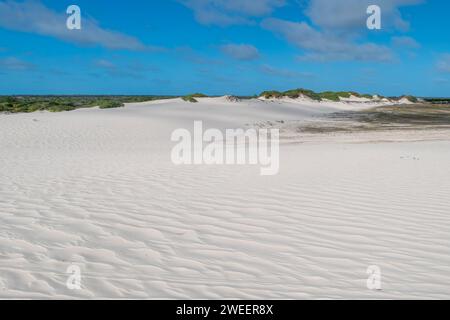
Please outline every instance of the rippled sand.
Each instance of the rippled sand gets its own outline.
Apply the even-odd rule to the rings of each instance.
[[[369,137],[353,139],[351,134],[287,143],[281,146],[280,173],[275,176],[259,176],[259,166],[174,166],[170,159],[171,148],[170,133],[177,128],[192,128],[194,120],[203,120],[208,127],[233,128],[269,120],[278,121],[309,120],[337,110],[290,103],[251,102],[227,103],[221,100],[206,99],[195,105],[175,100],[129,105],[125,108],[109,110],[78,110],[73,112],[0,115],[0,298],[270,298],[450,298],[450,135],[443,134],[431,141],[421,141],[419,132],[412,141],[401,141],[391,134],[389,142],[380,142],[379,132],[368,133]],[[378,265],[382,272],[382,290],[374,291],[366,289],[367,267]],[[66,287],[67,269],[73,263],[82,270],[82,289],[71,291]]]

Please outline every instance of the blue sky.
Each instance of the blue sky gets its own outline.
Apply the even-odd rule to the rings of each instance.
[[[318,91],[333,90],[352,90],[364,93],[377,93],[385,95],[450,96],[450,2],[439,0],[156,0],[149,1],[63,0],[0,0],[0,94],[183,94],[199,92],[215,95],[227,94],[252,95],[268,89],[284,90],[301,87]],[[379,5],[382,11],[382,30],[368,30],[366,26],[367,7],[372,4]],[[81,8],[82,30],[66,29],[67,7],[75,3]]]

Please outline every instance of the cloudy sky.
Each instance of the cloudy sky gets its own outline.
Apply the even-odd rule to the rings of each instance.
[[[387,95],[450,96],[450,2],[439,0],[154,0],[150,1],[132,0],[0,0],[0,94],[183,94],[198,92],[217,95],[222,94],[252,95],[268,89],[285,90],[300,87],[321,91],[328,90],[349,90]],[[367,7],[374,4],[382,8],[382,29],[373,31],[366,28]],[[81,8],[82,30],[66,29],[67,7],[75,3]]]

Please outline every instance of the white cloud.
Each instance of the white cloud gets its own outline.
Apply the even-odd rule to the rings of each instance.
[[[379,0],[375,1],[371,0],[310,0],[309,4],[305,12],[311,20],[313,24],[323,29],[334,30],[336,31],[341,30],[347,31],[351,30],[362,31],[366,28],[366,21],[368,16],[366,12],[368,6],[376,4],[380,6],[382,14],[382,22],[383,28],[393,28],[404,31],[409,28],[409,24],[402,16],[399,8],[406,6],[416,5],[424,2],[424,0]]]
[[[68,30],[66,24],[67,16],[65,12],[58,13],[48,8],[37,0],[27,0],[23,2],[8,0],[4,2],[0,2],[0,27],[16,31],[34,33],[45,36],[49,36],[72,43],[83,45],[99,45],[111,49],[142,50],[156,50],[157,48],[144,45],[139,39],[119,32],[103,29],[93,20],[83,15],[82,10],[82,30]]]
[[[437,64],[437,67],[439,71],[447,73],[450,73],[450,54],[443,54],[440,58]]]
[[[262,21],[262,27],[278,34],[305,52],[298,58],[302,60],[325,61],[363,61],[386,62],[394,60],[394,52],[387,46],[361,40],[368,31],[366,24],[368,6],[376,3],[371,0],[310,0],[306,5],[305,14],[312,22],[292,22],[280,19],[268,18]],[[409,23],[403,19],[400,11],[401,7],[420,4],[424,0],[377,0],[376,4],[382,8],[382,29],[395,29],[403,31],[409,29]],[[397,37],[392,40],[394,45],[417,49],[420,45],[414,39],[407,37]]]
[[[259,52],[257,48],[251,45],[243,44],[229,44],[221,46],[221,51],[225,54],[237,60],[241,60],[245,61],[254,60],[259,58]]]
[[[251,23],[251,17],[262,17],[271,14],[275,9],[284,5],[286,0],[179,0],[179,2],[194,11],[195,18],[199,23],[207,25],[215,25],[224,26]]]
[[[192,63],[198,64],[201,65],[210,65],[208,66],[222,64],[222,61],[221,61],[217,59],[211,58],[204,54],[196,51],[190,47],[186,46],[182,47],[180,47],[176,48],[174,52],[179,56],[184,59]]]
[[[279,68],[277,68],[266,64],[261,67],[262,72],[263,72],[269,75],[274,76],[285,78],[312,78],[315,76],[311,73],[303,72],[299,72],[291,70]]]
[[[106,72],[109,76],[122,77],[132,78],[139,79],[145,78],[147,75],[152,74],[159,72],[159,69],[154,67],[150,66],[143,65],[135,61],[130,64],[123,64],[119,65],[112,62],[108,60],[102,59],[94,61],[94,66]]]
[[[116,69],[116,65],[109,61],[107,60],[102,59],[95,61],[94,65],[95,64],[98,67],[105,69],[110,69],[108,70]]]
[[[279,19],[270,18],[262,21],[262,27],[282,36],[289,42],[306,51],[305,55],[298,57],[303,60],[323,61],[342,60],[374,61],[383,62],[391,61],[393,57],[391,50],[387,47],[371,43],[365,43],[361,44],[353,42],[352,39],[342,37],[330,32],[322,32],[315,29],[304,22],[300,23],[292,22]]]
[[[421,47],[421,45],[414,39],[410,37],[404,36],[400,36],[396,37],[393,37],[392,40],[392,44],[396,47],[402,48],[417,49]]]
[[[443,78],[435,78],[437,79],[432,80],[436,83],[440,85],[444,85],[449,83],[450,82],[449,79]]]
[[[34,64],[19,59],[14,57],[8,57],[6,58],[0,59],[0,69],[10,70],[15,71],[24,71],[33,70],[36,68]]]

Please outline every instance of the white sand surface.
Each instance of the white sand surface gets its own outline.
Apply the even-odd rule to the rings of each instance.
[[[269,101],[273,103],[294,104],[300,105],[302,107],[311,106],[320,109],[326,108],[338,111],[355,111],[368,109],[376,107],[395,105],[404,105],[413,104],[408,99],[404,98],[398,101],[386,99],[387,98],[381,99],[377,96],[375,96],[371,99],[361,97],[357,97],[352,95],[348,98],[339,97],[340,101],[334,101],[323,99],[325,100],[317,101],[305,96],[301,96],[297,98],[284,97],[278,98],[271,98],[259,97],[259,101]]]
[[[175,166],[170,159],[171,147],[170,135],[175,128],[193,129],[193,120],[203,120],[206,126],[216,128],[236,128],[261,121],[307,120],[338,109],[334,106],[250,100],[237,103],[207,98],[194,105],[178,99],[128,105],[124,108],[107,110],[92,109],[61,113],[44,113],[0,115],[0,298],[240,298],[259,299],[286,298],[290,299],[353,298],[450,298],[450,139],[448,134],[432,141],[421,141],[419,132],[415,142],[372,142],[378,139],[358,139],[357,143],[335,139],[282,144],[280,151],[280,173],[274,176],[259,176],[259,166]],[[382,290],[371,291],[366,287],[367,267],[378,265],[382,273]],[[68,290],[66,269],[72,264],[80,266],[82,274],[82,290]]]

